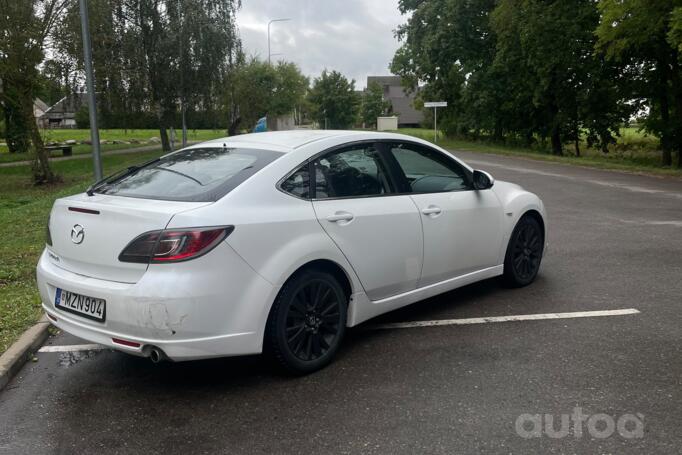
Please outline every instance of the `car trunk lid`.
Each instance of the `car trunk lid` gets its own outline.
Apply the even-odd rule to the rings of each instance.
[[[50,259],[56,266],[80,275],[113,281],[132,283],[137,282],[147,270],[147,264],[121,262],[117,258],[129,242],[142,233],[154,230],[164,229],[175,214],[210,204],[209,202],[181,202],[113,196],[97,194],[90,196],[81,194],[55,201],[50,217],[50,231],[52,242]]]

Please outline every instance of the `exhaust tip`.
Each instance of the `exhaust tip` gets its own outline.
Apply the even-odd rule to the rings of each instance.
[[[165,360],[166,356],[164,352],[160,349],[156,347],[151,347],[149,351],[149,357],[152,362],[156,364]]]

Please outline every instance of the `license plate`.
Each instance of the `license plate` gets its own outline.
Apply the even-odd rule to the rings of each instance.
[[[62,310],[76,314],[80,316],[102,322],[105,320],[106,310],[106,301],[102,299],[86,296],[58,288],[56,288],[55,307]]]

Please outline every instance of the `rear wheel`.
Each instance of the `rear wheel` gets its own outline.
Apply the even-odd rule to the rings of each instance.
[[[514,229],[510,238],[505,257],[503,278],[506,284],[513,287],[520,287],[525,286],[533,282],[536,277],[539,270],[544,248],[544,233],[542,228],[537,220],[531,216],[526,215],[520,219]]]
[[[329,363],[338,349],[345,332],[348,299],[341,286],[334,276],[327,273],[310,270],[304,270],[296,275],[285,284],[274,303],[267,321],[265,337],[265,347],[280,366],[295,374],[304,374],[320,369]]]

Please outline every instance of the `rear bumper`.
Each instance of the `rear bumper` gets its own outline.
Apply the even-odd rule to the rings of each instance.
[[[43,308],[55,326],[83,339],[136,355],[148,356],[152,346],[163,350],[167,357],[175,361],[261,353],[264,328],[270,306],[279,289],[254,272],[227,244],[223,243],[208,255],[189,262],[153,266],[134,284],[109,281],[82,276],[59,268],[44,251],[37,267],[37,279]],[[99,323],[54,307],[56,287],[106,300],[106,320]],[[140,346],[127,346],[113,339],[136,343]]]

